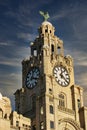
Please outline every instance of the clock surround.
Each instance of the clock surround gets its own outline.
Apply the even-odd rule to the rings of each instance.
[[[65,67],[61,66],[55,66],[53,70],[53,74],[57,83],[63,87],[67,87],[69,85],[70,81],[70,77],[68,71]]]

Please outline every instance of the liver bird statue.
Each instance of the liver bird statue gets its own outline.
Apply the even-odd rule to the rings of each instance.
[[[50,16],[49,16],[48,12],[39,11],[39,12],[43,17],[45,22],[46,21],[47,21]]]

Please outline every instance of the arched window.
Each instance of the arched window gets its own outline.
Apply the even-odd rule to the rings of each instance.
[[[58,96],[59,100],[59,106],[65,107],[66,99],[64,94],[62,93],[61,92]]]

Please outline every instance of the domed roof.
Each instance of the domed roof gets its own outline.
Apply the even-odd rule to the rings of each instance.
[[[0,92],[0,100],[2,100],[2,94]]]
[[[52,26],[52,24],[50,22],[46,21],[42,22],[42,25],[48,25]]]

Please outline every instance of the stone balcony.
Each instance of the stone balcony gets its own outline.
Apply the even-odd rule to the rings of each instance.
[[[63,107],[64,106],[59,106],[58,104],[58,110],[63,111],[61,112],[69,113],[73,115],[75,114],[75,111],[71,109]]]

